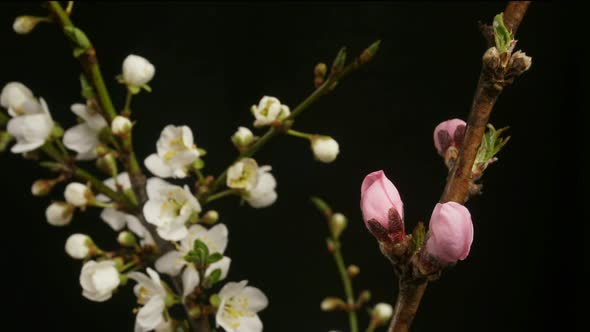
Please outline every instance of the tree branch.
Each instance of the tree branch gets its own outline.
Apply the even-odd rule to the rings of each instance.
[[[446,186],[440,199],[441,203],[452,201],[464,204],[468,199],[470,194],[469,187],[473,183],[472,174],[472,168],[489,119],[494,106],[504,87],[512,83],[510,67],[503,67],[499,72],[497,68],[491,68],[484,57],[483,64],[471,109],[467,123],[468,123],[463,142],[457,160],[447,178]],[[422,276],[415,277],[411,269],[400,276],[398,297],[396,302],[395,313],[388,330],[390,332],[408,332],[414,318],[427,285],[427,279]],[[503,16],[504,23],[514,37],[530,3],[531,2],[520,2],[510,1],[504,11]],[[483,28],[484,35],[489,32],[490,28]]]

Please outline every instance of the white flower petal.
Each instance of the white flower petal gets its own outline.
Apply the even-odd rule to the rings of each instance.
[[[248,309],[254,313],[258,312],[262,310],[268,306],[268,300],[264,293],[261,292],[258,288],[247,286],[241,291],[240,295],[248,298]]]
[[[226,278],[230,268],[231,260],[228,256],[224,256],[221,260],[215,263],[209,265],[205,272],[205,276],[207,276],[208,277],[211,273],[217,269],[220,269],[221,273],[220,278],[219,280],[223,280]]]
[[[263,330],[263,325],[260,319],[257,315],[253,315],[255,316],[247,316],[240,319],[240,325],[233,331],[238,332],[262,332]]]
[[[140,309],[137,315],[137,323],[143,328],[147,330],[151,330],[156,328],[163,320],[163,313],[165,306],[164,300],[162,296],[154,296]]]
[[[100,216],[103,221],[105,221],[113,230],[118,231],[122,230],[126,224],[126,214],[115,209],[111,208],[104,208]]]
[[[80,154],[89,154],[95,157],[96,155],[94,152],[99,142],[99,140],[96,132],[85,123],[81,123],[65,131],[63,138],[63,142],[65,146],[69,149],[77,152]]]
[[[219,296],[223,298],[229,298],[235,296],[241,292],[243,288],[247,286],[248,280],[244,280],[240,282],[229,282],[225,284],[222,288],[219,293]]]
[[[192,264],[189,264],[183,272],[182,276],[183,288],[183,298],[191,293],[192,293],[195,288],[199,285],[200,281],[199,273]]]
[[[158,272],[168,274],[172,276],[177,276],[185,265],[188,263],[184,259],[184,255],[177,251],[171,251],[161,256],[155,263],[155,267]]]
[[[210,252],[215,253],[215,252],[223,254],[227,246],[228,240],[228,230],[225,224],[219,223],[207,231],[207,236],[208,242],[207,244],[209,248]]]
[[[144,164],[149,171],[155,175],[161,177],[165,178],[172,177],[174,173],[173,169],[167,164],[156,154],[152,154],[144,160]]]

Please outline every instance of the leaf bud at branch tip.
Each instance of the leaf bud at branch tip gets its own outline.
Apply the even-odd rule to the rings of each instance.
[[[341,310],[345,308],[346,306],[345,302],[341,299],[336,297],[327,297],[321,302],[320,307],[322,311],[330,311]]]
[[[378,52],[381,41],[379,40],[372,44],[366,49],[361,54],[359,59],[361,64],[364,64],[372,60],[376,54]]]
[[[349,265],[347,268],[347,274],[352,278],[357,276],[360,272],[360,268],[356,265]]]
[[[346,229],[347,225],[347,219],[343,214],[339,213],[334,213],[336,214],[333,214],[329,221],[329,226],[332,236],[332,237],[336,239],[340,237],[341,233]]]

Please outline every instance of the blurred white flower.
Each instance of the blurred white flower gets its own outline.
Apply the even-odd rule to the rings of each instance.
[[[267,207],[271,205],[275,202],[277,198],[277,194],[275,190],[276,186],[276,181],[274,177],[270,172],[272,168],[269,165],[258,167],[257,174],[257,182],[254,188],[250,190],[245,194],[244,198],[249,205],[255,208],[260,208]]]
[[[96,149],[99,143],[100,143],[99,136],[100,131],[107,126],[106,120],[94,109],[83,104],[73,104],[70,110],[82,120],[82,122],[66,130],[63,137],[63,144],[69,149],[77,152],[76,160],[90,160],[96,158]]]
[[[286,118],[290,115],[290,110],[288,106],[281,104],[277,98],[268,96],[264,96],[260,101],[258,105],[254,105],[251,107],[251,111],[255,118],[254,127],[261,127],[271,125],[274,121],[278,121],[282,120]]]
[[[144,162],[146,167],[154,174],[159,177],[168,178],[168,177],[183,178],[188,175],[188,170],[191,165],[200,155],[198,149],[194,143],[193,134],[190,128],[186,126],[180,126],[168,125],[163,130],[157,143],[157,153],[147,157]]]
[[[235,189],[239,189],[243,190],[248,191],[254,188],[258,181],[258,165],[254,159],[250,158],[243,158],[230,166],[227,173],[226,184],[229,188]]]
[[[143,306],[137,314],[135,325],[135,332],[145,332],[153,330],[165,324],[164,314],[165,306],[166,291],[161,282],[160,277],[157,272],[148,267],[147,270],[149,277],[143,273],[137,272],[133,272],[126,274],[129,278],[134,280],[138,283],[134,288],[134,292],[137,297],[137,302]]]
[[[14,153],[22,153],[34,150],[43,145],[52,132],[54,124],[47,105],[41,97],[38,101],[26,86],[19,82],[11,82],[5,85],[0,95],[0,104],[7,109],[9,114],[13,117],[7,124],[7,132],[15,138],[17,142],[10,150]]]
[[[193,213],[197,213],[201,211],[201,207],[198,201],[191,193],[188,186],[182,187],[171,184],[159,178],[150,178],[147,182],[147,188],[148,200],[142,209],[147,222],[157,226],[157,232],[163,239],[173,241],[180,241],[188,235],[188,231],[185,223],[190,218]]]
[[[257,313],[265,308],[268,304],[268,299],[258,288],[247,286],[247,281],[242,281],[238,283],[234,282],[229,282],[220,290],[219,295],[221,300],[219,308],[216,315],[216,322],[217,326],[221,326],[226,332],[261,332],[263,329],[263,325]]]
[[[122,74],[124,82],[131,86],[140,87],[149,82],[153,77],[155,73],[155,67],[146,59],[140,56],[131,54],[127,56],[124,60],[122,68],[123,72]]]
[[[80,277],[80,283],[83,289],[83,296],[90,300],[98,302],[104,302],[112,297],[112,292],[119,286],[120,282],[119,274],[115,266],[115,262],[108,260],[99,262],[89,261],[83,265]]]

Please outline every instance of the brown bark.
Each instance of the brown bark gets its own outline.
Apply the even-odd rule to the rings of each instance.
[[[509,84],[511,80],[505,81],[499,81],[497,75],[484,63],[475,93],[462,146],[457,159],[452,170],[447,178],[447,183],[439,202],[455,201],[461,204],[466,202],[470,194],[470,187],[473,183],[471,171],[489,119],[494,106],[504,86]],[[414,318],[427,285],[426,279],[419,279],[412,275],[411,268],[400,276],[398,297],[396,303],[395,312],[388,330],[390,332],[408,332]],[[514,36],[525,14],[530,2],[518,2],[510,1],[503,14],[504,23]],[[489,27],[483,30],[485,36],[485,31],[489,31]]]

